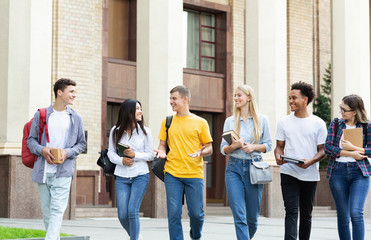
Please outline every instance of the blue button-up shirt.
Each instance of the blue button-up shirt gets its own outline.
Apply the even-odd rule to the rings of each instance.
[[[254,134],[254,123],[252,117],[248,118],[246,122],[240,117],[240,131],[239,136],[243,138],[244,142],[254,144],[264,144],[266,148],[266,152],[270,151],[272,147],[272,143],[269,130],[268,121],[267,117],[263,115],[259,115],[259,123],[261,128],[262,134],[260,141],[256,143],[253,142]],[[249,158],[256,156],[261,156],[261,152],[255,151],[249,154],[245,153],[241,148],[239,148],[230,153],[230,157],[231,156],[242,159]],[[225,120],[223,132],[228,131],[234,129],[235,118],[232,116]],[[226,155],[223,148],[229,145],[224,139],[222,139],[221,146],[221,154]]]

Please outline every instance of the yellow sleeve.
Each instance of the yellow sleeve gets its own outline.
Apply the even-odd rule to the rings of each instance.
[[[166,121],[166,117],[162,122],[158,138],[160,140],[166,141],[166,131],[165,127]]]
[[[201,132],[200,139],[202,144],[205,144],[213,141],[213,140],[210,133],[209,127],[206,121],[204,121],[201,128]]]

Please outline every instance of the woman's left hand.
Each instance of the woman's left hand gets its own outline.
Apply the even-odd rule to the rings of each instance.
[[[130,158],[134,158],[135,157],[135,153],[131,148],[127,148],[129,149],[124,150],[124,155]]]
[[[341,141],[343,149],[345,150],[352,151],[356,150],[356,148],[350,141],[346,140],[343,140]]]
[[[255,149],[255,148],[254,144],[246,143],[244,143],[242,147],[242,150],[246,153],[252,153]]]

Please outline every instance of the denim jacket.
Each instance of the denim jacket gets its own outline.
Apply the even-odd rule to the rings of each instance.
[[[71,120],[69,132],[69,137],[65,149],[67,153],[67,157],[63,164],[57,166],[56,177],[73,177],[75,169],[75,160],[78,155],[84,150],[86,146],[86,142],[84,134],[83,124],[81,116],[74,110],[67,106],[66,112],[70,115]],[[32,181],[39,183],[45,183],[45,159],[42,155],[42,149],[47,145],[46,141],[46,137],[45,130],[43,131],[40,145],[38,140],[39,136],[39,127],[40,113],[41,112],[37,111],[34,116],[30,130],[29,136],[27,140],[27,144],[31,152],[32,153],[38,155],[37,161],[35,162],[32,174]],[[51,104],[47,109],[46,122],[48,126],[48,122],[50,115],[54,110]]]

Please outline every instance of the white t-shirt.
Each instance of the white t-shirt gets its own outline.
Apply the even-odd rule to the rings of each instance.
[[[355,162],[356,160],[352,157],[344,156],[342,156],[338,158],[337,157],[336,161],[341,162]],[[343,132],[339,143],[339,148],[343,149],[342,143],[340,142],[344,139],[344,135]],[[355,124],[354,126],[352,126],[346,125],[346,129],[352,129],[356,128]]]
[[[284,154],[285,156],[303,159],[312,159],[317,153],[317,146],[325,143],[327,135],[327,129],[324,121],[315,115],[311,115],[306,118],[298,118],[293,113],[279,120],[277,124],[276,140],[285,141]],[[301,168],[292,163],[286,163],[280,166],[280,172],[289,175],[303,181],[320,181],[319,172],[319,164],[318,162],[305,169]]]
[[[66,110],[64,111],[59,112],[55,110],[49,115],[48,126],[49,138],[50,142],[46,144],[48,147],[64,149],[66,145],[68,137],[68,132],[70,125],[70,118],[69,114],[67,114]],[[57,165],[55,164],[50,164],[46,163],[46,172],[49,173],[56,173],[57,169]]]

